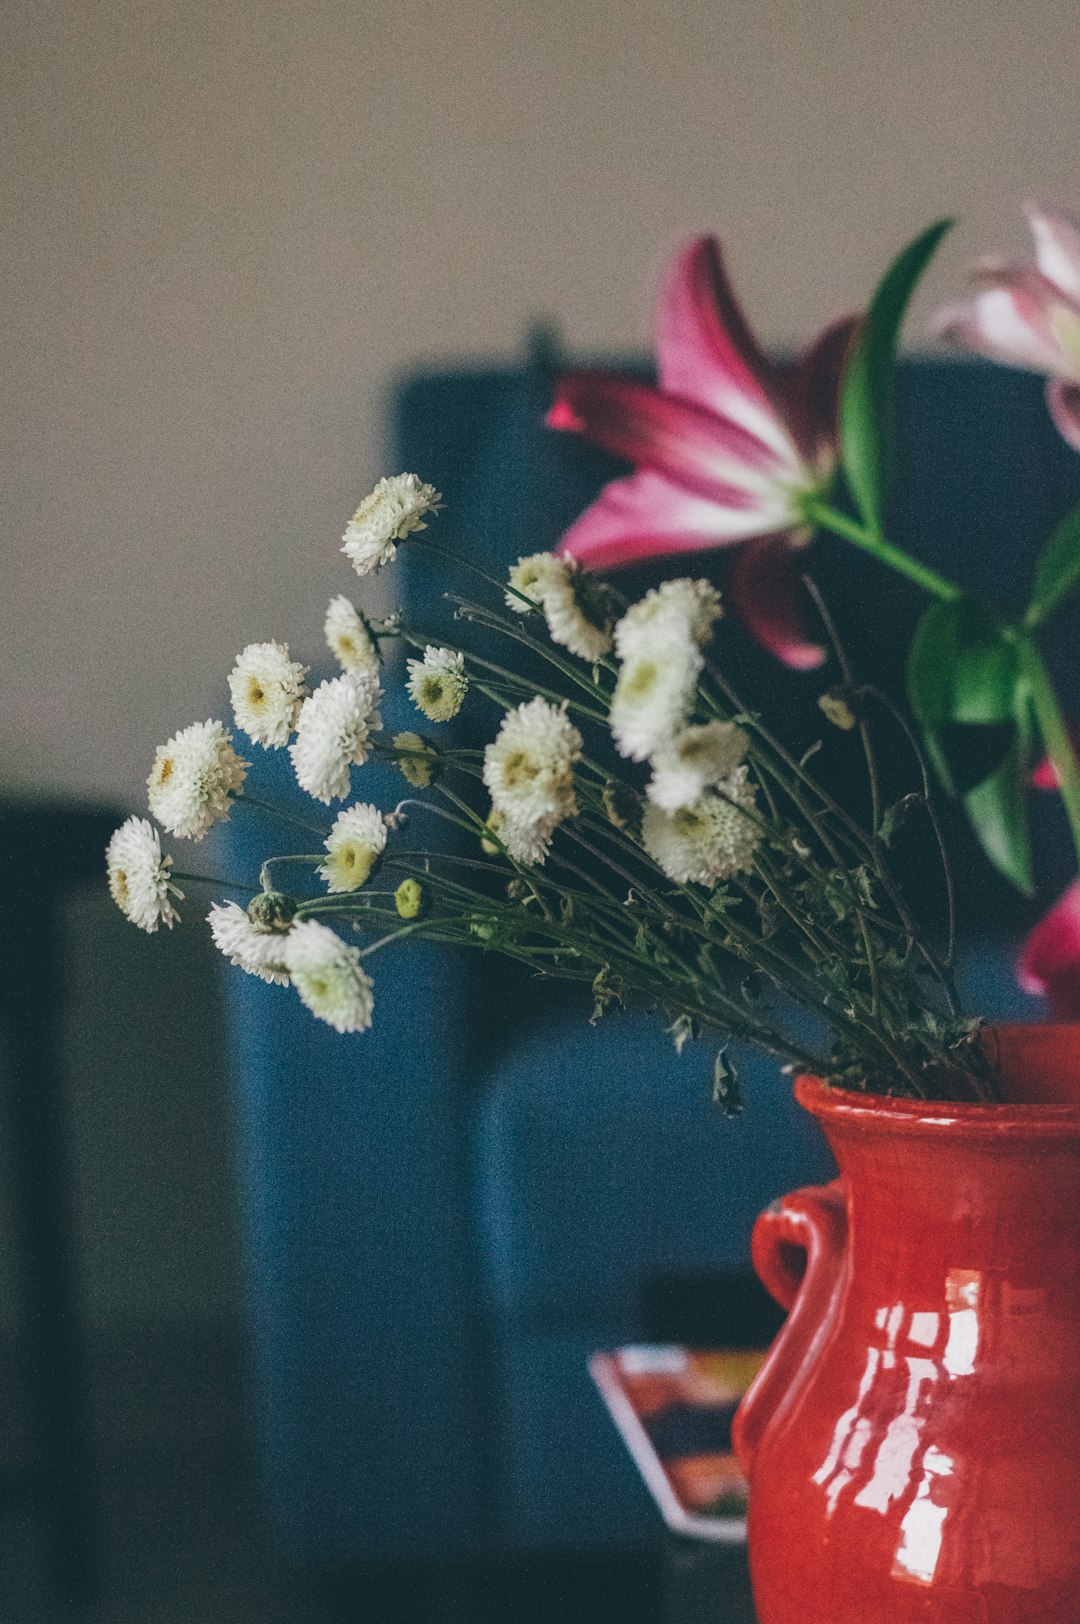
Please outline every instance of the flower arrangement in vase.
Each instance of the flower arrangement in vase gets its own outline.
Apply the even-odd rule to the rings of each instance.
[[[799,1098],[824,1123],[842,1173],[837,1185],[796,1195],[759,1222],[754,1255],[765,1282],[793,1312],[740,1416],[739,1443],[752,1474],[752,1561],[762,1623],[934,1618],[995,1623],[1080,1616],[1080,1551],[1071,1530],[1080,1466],[1080,1382],[1071,1352],[1080,1323],[1080,1238],[1067,1215],[1080,1193],[1080,1049],[1066,1028],[995,1031],[960,1005],[953,977],[951,928],[940,942],[918,922],[895,875],[894,848],[920,817],[948,876],[933,783],[961,799],[991,862],[1025,892],[1034,886],[1025,803],[1038,742],[1046,758],[1035,779],[1058,786],[1080,857],[1080,772],[1039,644],[1046,620],[1080,588],[1080,509],[1065,518],[1041,551],[1025,615],[1011,621],[887,539],[893,364],[905,308],[948,223],[920,235],[892,264],[864,314],[833,324],[793,367],[774,364],[757,345],[732,293],[717,242],[699,238],[673,259],[658,303],[656,388],[604,373],[561,378],[548,421],[631,461],[634,472],[609,484],[553,552],[522,557],[501,582],[437,539],[441,494],[412,473],[383,479],[347,524],[342,549],[358,576],[392,565],[399,544],[421,551],[446,580],[447,624],[436,629],[367,614],[342,593],[330,600],[323,630],[341,672],[308,690],[308,670],[276,640],[247,646],[227,679],[235,725],[255,749],[287,749],[311,815],[281,809],[310,849],[266,853],[257,885],[229,884],[208,916],[215,943],[242,970],[283,986],[341,1033],[364,1032],[376,1014],[372,959],[415,936],[505,956],[590,989],[595,1019],[642,999],[664,1012],[676,1047],[713,1034],[715,1098],[737,1110],[740,1084],[726,1047],[732,1038],[764,1046],[798,1077]],[[1061,215],[1033,211],[1037,266],[984,266],[973,299],[942,314],[944,331],[1049,376],[1048,405],[1063,435],[1080,450],[1080,235]],[[805,569],[815,535],[858,548],[928,593],[909,660],[909,710],[851,669],[827,607]],[[867,765],[866,815],[840,802],[814,775],[813,749],[785,737],[743,692],[724,645],[728,605],[765,649],[818,684],[822,726],[848,733]],[[169,835],[195,840],[252,798],[234,732],[215,719],[184,728],[157,751],[149,779],[149,811]],[[183,883],[152,822],[134,816],[112,838],[107,865],[114,900],[144,930],[175,923]],[[1071,889],[1032,936],[1021,959],[1025,983],[1067,1014],[1080,977],[1080,887]],[[621,565],[720,549],[734,551],[724,598],[698,569],[683,569],[631,602],[618,587]],[[418,729],[387,734],[379,715],[384,671],[403,650]],[[882,729],[911,759],[910,793],[884,805],[874,755]],[[397,764],[403,795],[392,808],[352,797],[369,758]],[[1037,1534],[1004,1526],[1028,1469],[1046,1508]],[[484,743],[447,726],[464,711],[489,718]],[[801,1556],[783,1534],[797,1503]]]

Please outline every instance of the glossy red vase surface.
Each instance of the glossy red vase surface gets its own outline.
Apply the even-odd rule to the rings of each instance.
[[[1080,1026],[999,1028],[1002,1104],[990,1106],[896,1100],[835,1090],[805,1077],[796,1083],[798,1101],[820,1121],[840,1169],[836,1183],[787,1196],[759,1218],[753,1244],[755,1268],[790,1314],[736,1420],[736,1445],[750,1480],[750,1556],[759,1624],[1080,1624]]]

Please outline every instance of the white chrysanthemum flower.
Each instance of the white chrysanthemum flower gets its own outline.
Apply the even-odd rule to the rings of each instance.
[[[700,649],[709,641],[714,623],[723,615],[719,593],[708,580],[680,578],[663,582],[630,608],[614,628],[614,642],[620,659],[627,659],[637,652],[643,642],[652,642],[664,623],[676,622],[685,627],[685,633]]]
[[[532,613],[532,604],[538,604],[542,609],[547,590],[561,574],[564,568],[563,561],[551,552],[540,552],[535,554],[520,557],[509,573],[509,589],[505,594],[505,602],[510,610],[519,614]],[[529,599],[531,603],[522,600]]]
[[[550,853],[552,835],[558,820],[550,816],[533,822],[523,822],[510,817],[494,807],[487,820],[487,829],[498,839],[481,841],[485,849],[495,856],[501,854],[500,842],[512,859],[520,863],[541,867]]]
[[[759,838],[756,820],[744,814],[755,812],[754,789],[746,780],[746,768],[739,768],[714,790],[707,790],[696,802],[670,813],[650,802],[645,805],[641,840],[649,855],[669,878],[679,884],[693,882],[709,886],[751,868]]]
[[[684,622],[675,617],[653,628],[650,637],[642,638],[634,651],[623,660],[609,709],[609,725],[620,754],[636,761],[646,760],[670,744],[683,727],[693,706],[697,682],[704,661]]]
[[[673,740],[656,751],[651,761],[653,775],[647,789],[648,798],[664,810],[674,811],[698,799],[705,789],[725,778],[739,766],[745,756],[748,740],[742,729],[732,722],[714,721],[704,725],[684,728]]]
[[[551,639],[584,660],[595,662],[611,651],[615,615],[611,611],[613,595],[608,587],[571,560],[557,559],[562,568],[553,575],[544,592],[543,609]]]
[[[407,689],[414,703],[428,719],[434,722],[445,722],[458,715],[468,689],[468,679],[462,654],[443,647],[427,645],[422,659],[411,659],[407,662],[409,674]]]
[[[181,730],[157,750],[147,783],[149,810],[166,830],[179,837],[201,840],[215,821],[228,819],[232,797],[241,793],[249,764],[239,758],[232,746],[232,738],[219,721],[209,720]]]
[[[378,675],[379,663],[377,648],[364,620],[348,597],[338,594],[331,601],[328,607],[324,625],[326,643],[345,672],[366,671]]]
[[[284,960],[287,933],[261,931],[252,922],[247,912],[234,902],[212,904],[208,918],[214,943],[231,963],[269,983],[287,985],[290,979]]]
[[[359,949],[345,943],[329,928],[314,920],[304,920],[295,924],[285,939],[285,964],[300,998],[311,1012],[342,1034],[370,1028],[373,1008],[372,982],[360,965]]]
[[[357,670],[323,682],[304,702],[297,723],[296,738],[289,747],[298,783],[310,795],[324,804],[350,794],[350,766],[363,764],[368,759],[370,734],[382,725],[377,706],[382,694],[374,673]]]
[[[359,803],[341,811],[324,843],[330,859],[317,870],[331,892],[352,892],[366,882],[377,859],[385,849],[387,838],[387,826],[380,811],[371,804]]]
[[[496,809],[518,825],[534,825],[550,818],[554,823],[577,814],[573,769],[582,752],[582,738],[563,710],[538,697],[515,708],[504,717],[496,740],[485,748],[483,778]]]
[[[287,744],[305,695],[304,682],[308,668],[289,658],[288,646],[272,641],[248,645],[239,656],[228,680],[236,724],[255,742],[275,749]]]
[[[113,834],[105,851],[109,891],[114,901],[128,920],[149,933],[155,932],[162,923],[171,928],[180,917],[171,900],[172,896],[183,901],[184,893],[170,880],[172,857],[162,855],[158,833],[147,819],[131,816]]]
[[[530,606],[516,594],[521,593],[541,606],[551,639],[582,659],[595,662],[611,650],[614,615],[611,611],[612,595],[607,585],[582,569],[575,560],[548,553],[539,553],[522,558],[511,568],[505,600],[509,608],[518,613],[529,612]]]
[[[347,555],[358,574],[366,575],[396,556],[396,542],[426,528],[425,515],[438,510],[442,500],[440,493],[431,485],[421,482],[415,474],[400,474],[380,481],[359,506],[345,530],[342,551]]]

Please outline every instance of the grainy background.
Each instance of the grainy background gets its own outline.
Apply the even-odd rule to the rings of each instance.
[[[643,344],[655,264],[680,233],[720,229],[751,313],[769,340],[790,343],[863,296],[893,248],[939,211],[960,211],[964,223],[934,272],[937,297],[955,288],[963,261],[988,247],[1025,248],[1018,204],[1029,193],[1080,206],[1076,120],[1080,14],[1074,0],[951,0],[684,0],[668,8],[635,0],[444,0],[7,0],[0,28],[2,82],[3,570],[0,612],[0,788],[107,796],[137,806],[154,746],[177,726],[222,708],[224,672],[245,641],[278,635],[313,653],[327,596],[345,585],[336,551],[344,519],[382,468],[382,400],[392,374],[434,358],[514,356],[530,319],[552,315],[572,348],[617,351]],[[226,1107],[209,954],[199,934],[150,942],[130,930],[100,895],[79,902],[70,924],[72,1099],[77,1195],[88,1314],[97,1327],[225,1326],[233,1314]]]

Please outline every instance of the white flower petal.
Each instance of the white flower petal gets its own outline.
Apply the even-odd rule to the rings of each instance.
[[[219,721],[209,720],[181,730],[157,750],[147,783],[149,810],[166,830],[179,837],[201,840],[215,821],[228,819],[232,798],[241,792],[249,764],[239,758],[232,746],[232,738]]]
[[[289,747],[298,783],[308,793],[324,804],[349,795],[351,784],[350,767],[363,764],[368,758],[371,733],[382,725],[377,706],[382,694],[374,673],[356,670],[322,683],[303,703],[297,723],[296,738]]]
[[[228,680],[236,723],[253,741],[272,748],[279,748],[287,743],[305,695],[304,682],[308,670],[301,664],[290,660],[288,646],[273,642],[249,644],[238,658]]]
[[[373,1013],[372,981],[361,967],[359,949],[345,943],[329,928],[314,920],[304,920],[294,924],[285,940],[285,964],[297,993],[311,1012],[342,1034],[370,1028]]]
[[[170,881],[172,858],[161,854],[159,835],[149,820],[131,816],[113,833],[105,853],[110,895],[128,920],[149,933],[155,932],[162,923],[170,928],[180,917],[172,902],[171,897],[183,900],[183,893]]]
[[[425,515],[438,511],[442,496],[432,485],[421,482],[415,474],[402,474],[381,480],[359,506],[345,530],[342,549],[359,575],[366,575],[396,557],[396,542],[426,528]]]

